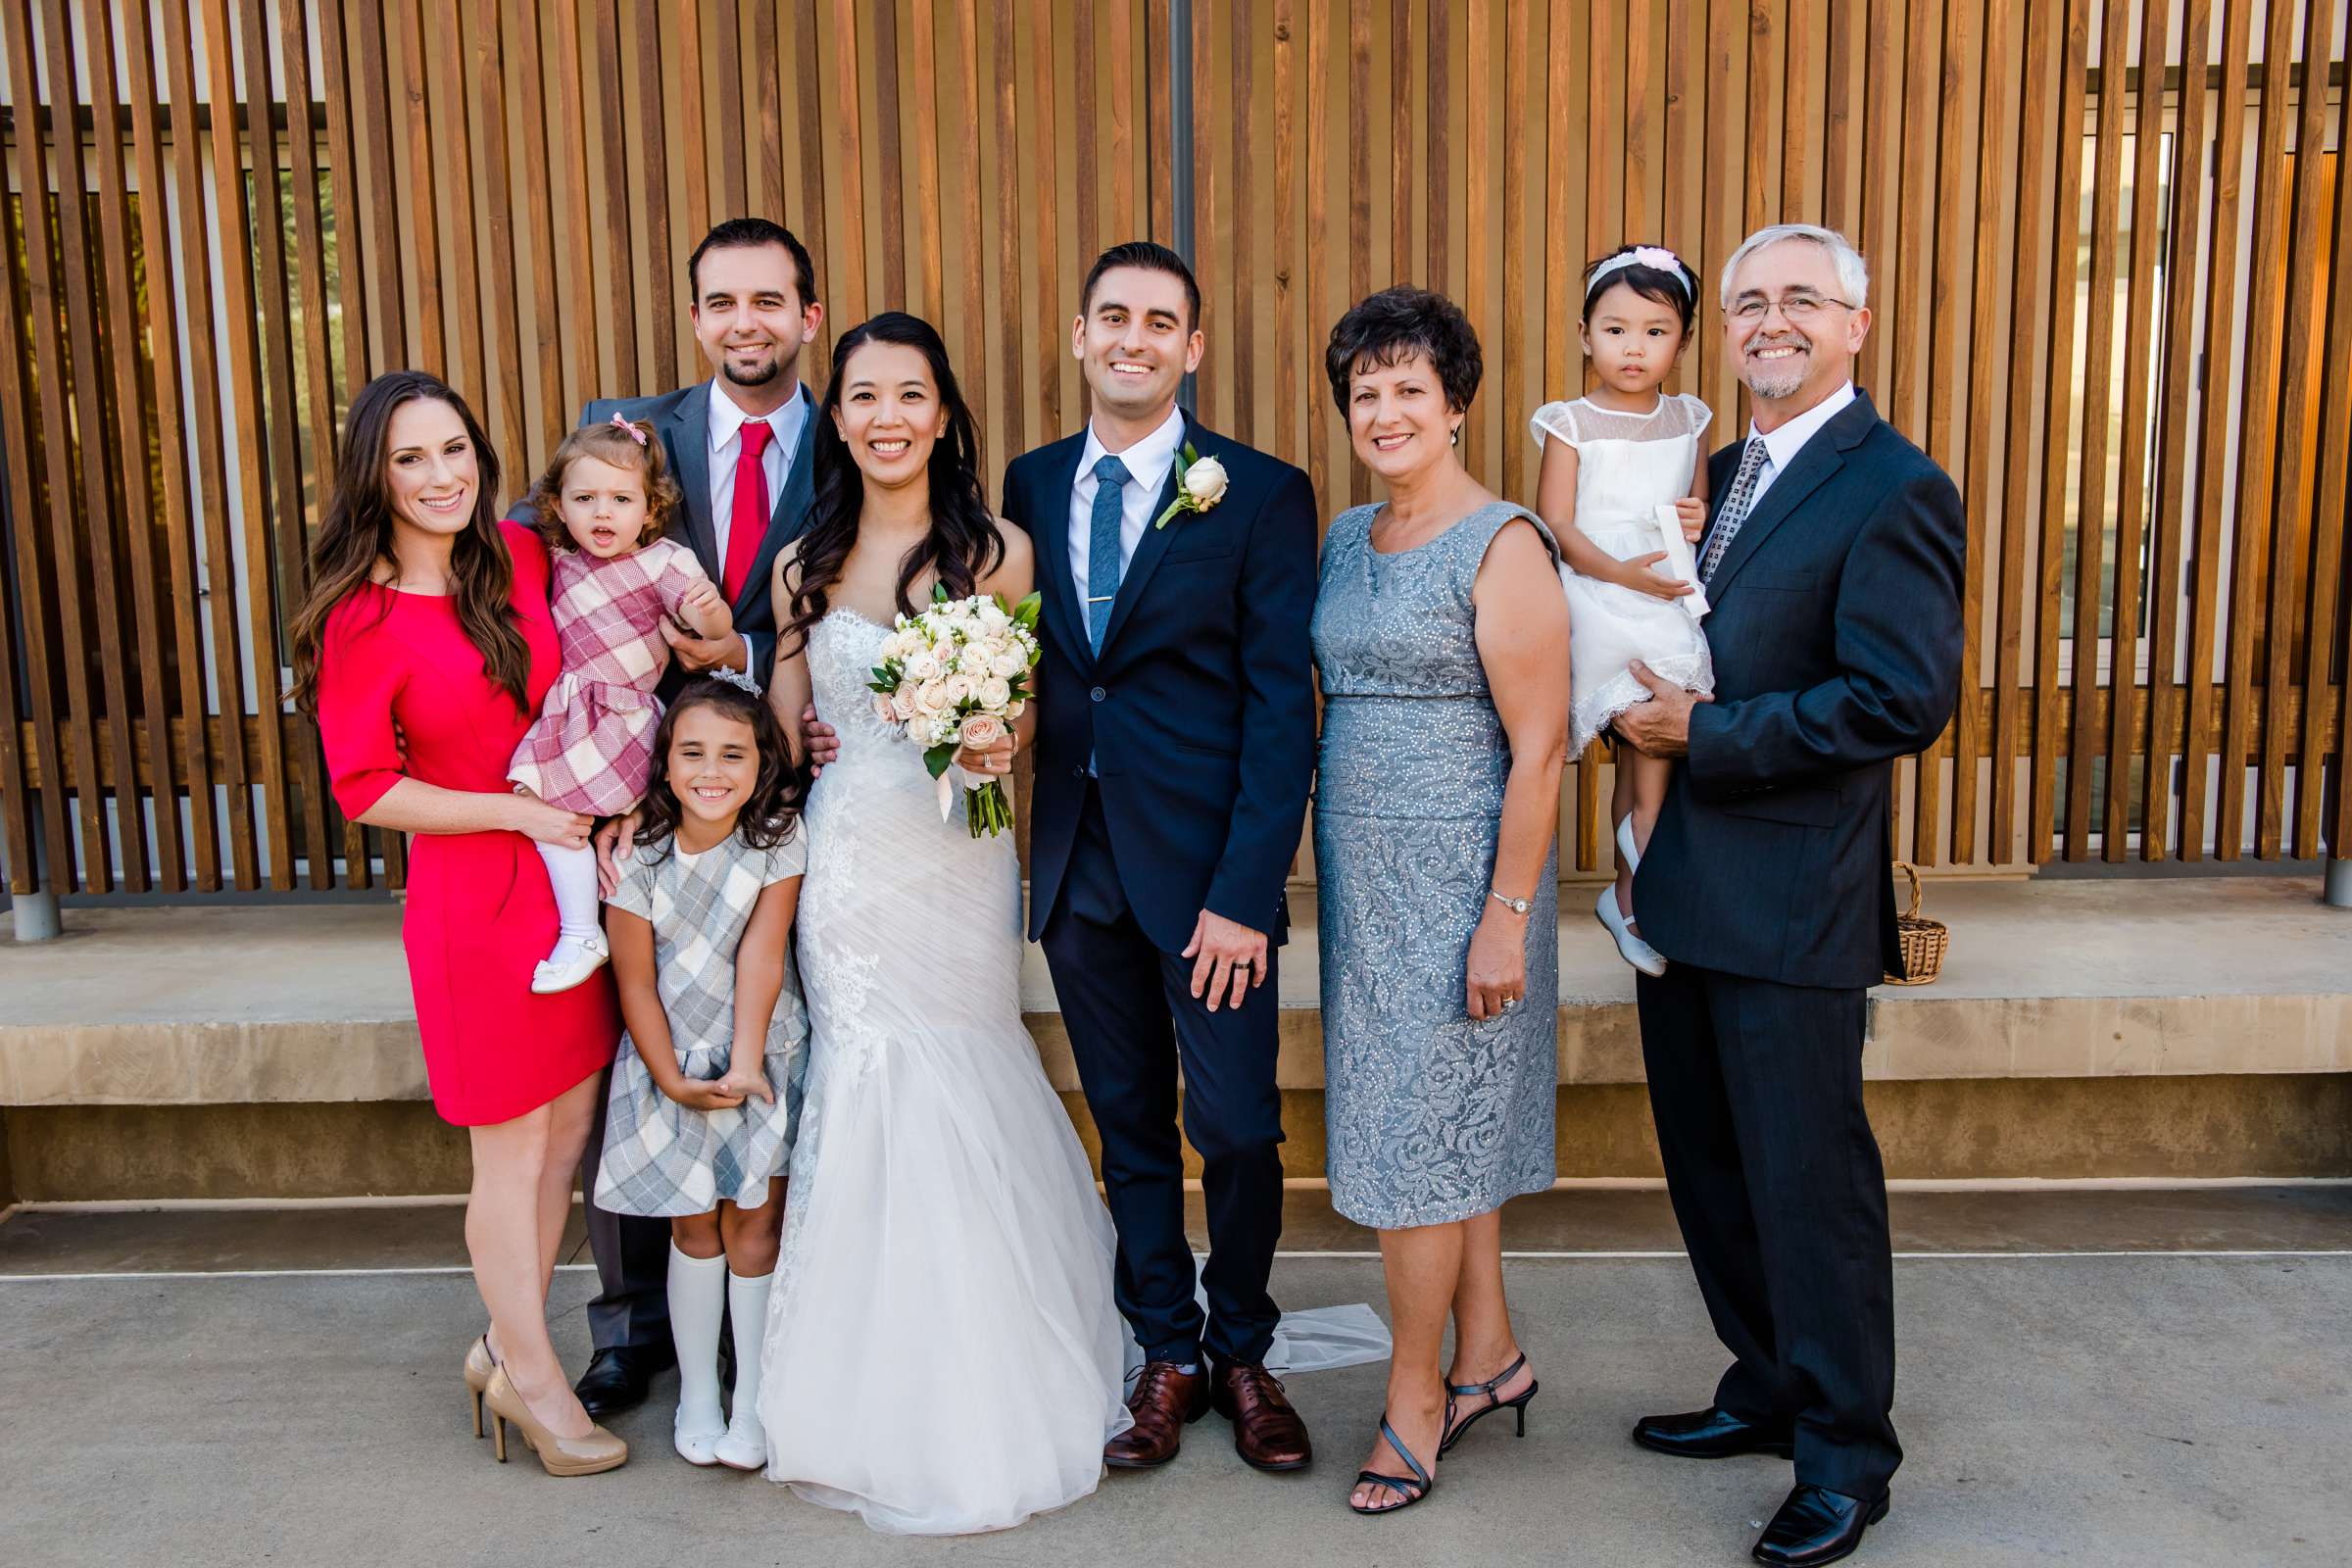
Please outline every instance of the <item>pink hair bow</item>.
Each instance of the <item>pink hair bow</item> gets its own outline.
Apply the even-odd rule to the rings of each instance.
[[[617,412],[612,416],[611,423],[624,431],[642,448],[648,444],[648,436],[636,423],[625,418]]]

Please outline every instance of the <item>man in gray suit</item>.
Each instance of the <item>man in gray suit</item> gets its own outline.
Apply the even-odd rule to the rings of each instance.
[[[688,262],[689,316],[713,377],[656,397],[595,399],[581,416],[583,424],[624,418],[649,421],[662,440],[684,498],[685,539],[730,605],[735,629],[723,638],[703,639],[674,624],[662,626],[674,655],[660,694],[670,699],[693,673],[721,666],[746,671],[763,681],[773,664],[776,631],[768,581],[778,550],[803,532],[811,494],[810,439],[816,405],[801,378],[801,355],[823,319],[808,251],[788,229],[761,218],[735,218],[721,222],[701,241]],[[587,1309],[596,1352],[576,1391],[591,1416],[599,1418],[642,1403],[654,1375],[674,1361],[665,1296],[670,1227],[662,1219],[612,1215],[588,1200],[585,1220],[602,1289]],[[584,1158],[589,1192],[603,1152],[602,1100]]]

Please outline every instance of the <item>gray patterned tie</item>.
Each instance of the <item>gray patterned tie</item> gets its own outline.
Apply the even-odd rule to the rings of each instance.
[[[1122,576],[1121,540],[1123,517],[1123,489],[1129,478],[1129,471],[1118,457],[1106,455],[1094,466],[1098,486],[1092,506],[1088,567],[1088,619],[1091,647],[1099,653]]]
[[[1769,453],[1765,441],[1761,436],[1749,438],[1740,463],[1707,543],[1700,570],[1701,583],[1710,583],[1730,544],[1739,531],[1751,508],[1758,479]]]

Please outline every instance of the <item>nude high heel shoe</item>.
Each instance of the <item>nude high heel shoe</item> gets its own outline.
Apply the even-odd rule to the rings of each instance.
[[[476,1440],[486,1437],[483,1407],[484,1394],[498,1365],[488,1350],[485,1334],[470,1344],[463,1364],[463,1377],[467,1390]]]
[[[507,1424],[513,1422],[550,1476],[574,1476],[595,1474],[617,1468],[628,1460],[627,1443],[598,1424],[582,1438],[564,1438],[555,1434],[532,1413],[501,1365],[493,1373],[483,1396],[493,1418],[497,1459],[507,1462]]]

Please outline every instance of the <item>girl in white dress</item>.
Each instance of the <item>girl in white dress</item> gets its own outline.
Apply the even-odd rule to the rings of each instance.
[[[1543,451],[1537,509],[1562,546],[1561,573],[1571,612],[1571,756],[1579,753],[1618,715],[1651,695],[1628,667],[1638,659],[1659,676],[1696,692],[1711,693],[1714,671],[1699,621],[1707,611],[1690,553],[1705,520],[1706,477],[1697,443],[1712,415],[1698,398],[1659,390],[1691,341],[1698,278],[1672,251],[1636,245],[1602,258],[1588,269],[1580,337],[1598,378],[1591,393],[1545,404],[1532,416],[1532,434]],[[1600,894],[1594,909],[1628,962],[1646,973],[1661,974],[1667,963],[1638,935],[1632,901],[1633,874],[1665,797],[1671,762],[1619,746],[1612,808],[1620,861],[1617,883]]]

